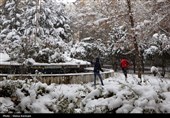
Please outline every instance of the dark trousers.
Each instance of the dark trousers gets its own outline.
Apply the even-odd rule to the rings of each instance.
[[[127,68],[122,68],[122,71],[126,78],[127,78]]]
[[[101,74],[98,72],[94,72],[94,85],[96,88],[96,80],[97,76],[98,76],[100,80],[102,85],[105,85],[103,83]]]

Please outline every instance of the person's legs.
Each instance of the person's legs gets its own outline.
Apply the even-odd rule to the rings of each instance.
[[[125,78],[127,78],[127,69],[124,69]]]
[[[96,88],[96,75],[97,75],[95,71],[94,73],[94,88]]]
[[[104,85],[103,82],[102,77],[100,73],[97,73],[98,76],[100,80],[102,85]]]
[[[122,70],[126,80],[127,80],[127,69],[123,68],[122,69]]]

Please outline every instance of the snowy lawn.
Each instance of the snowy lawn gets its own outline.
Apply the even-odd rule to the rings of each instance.
[[[35,83],[29,80],[25,81],[13,81],[5,80],[0,82],[0,113],[170,113],[170,81],[167,79],[160,78],[156,76],[150,75],[143,75],[141,84],[139,84],[139,78],[137,78],[137,75],[131,74],[128,75],[128,82],[126,82],[123,74],[116,72],[114,77],[103,80],[105,86],[101,86],[100,81],[97,82],[97,89],[94,89],[93,82],[85,84],[72,84],[66,85],[62,84],[60,85],[54,84],[48,85],[44,83],[39,82]],[[10,94],[2,95],[8,91],[3,91],[4,88],[9,89],[8,92],[10,91]]]

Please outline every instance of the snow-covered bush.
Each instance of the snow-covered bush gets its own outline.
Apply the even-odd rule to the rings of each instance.
[[[169,57],[170,45],[170,38],[168,37],[164,34],[154,33],[156,34],[153,34],[152,38],[148,40],[148,45],[149,43],[148,47],[144,52],[144,57],[147,59],[153,58],[157,60],[159,58],[165,58],[165,59]]]
[[[68,98],[63,95],[64,96],[62,96],[58,99],[57,106],[58,113],[74,113],[75,104],[74,101],[69,101],[69,98]]]
[[[123,73],[122,73],[110,78],[106,79],[103,81],[105,85],[103,86],[97,84],[97,89],[95,89],[90,85],[93,83],[81,84],[82,85],[76,84],[66,84],[68,85],[62,84],[58,85],[53,83],[54,84],[47,85],[46,83],[36,82],[28,79],[23,81],[16,80],[4,81],[0,81],[0,87],[2,92],[2,86],[7,85],[14,89],[10,90],[9,94],[2,93],[0,99],[0,112],[3,113],[170,113],[169,105],[170,95],[169,97],[170,88],[170,84],[169,80],[160,80],[161,78],[148,75],[144,75],[142,78],[142,83],[138,85],[138,80],[137,75],[128,75],[128,82],[125,82]]]
[[[23,87],[22,86],[19,82],[15,82],[11,80],[5,80],[1,82],[0,85],[0,97],[11,97],[13,95],[17,88]]]
[[[150,71],[152,71],[150,72],[154,74],[155,77],[157,75],[159,71],[158,72],[158,68],[154,66],[152,66]]]
[[[149,46],[151,47],[147,49],[143,52],[145,53],[143,54],[146,59],[149,58],[154,57],[154,54],[155,56],[158,52],[158,47],[154,46]]]

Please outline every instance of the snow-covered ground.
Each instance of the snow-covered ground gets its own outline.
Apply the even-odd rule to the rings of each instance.
[[[85,84],[68,84],[70,85],[62,84],[59,85],[55,84],[48,85],[44,83],[28,81],[27,82],[23,81],[14,81],[16,82],[5,80],[0,82],[0,88],[5,85],[9,85],[10,82],[12,87],[12,85],[18,86],[16,90],[12,92],[12,97],[0,97],[0,113],[18,112],[31,113],[89,113],[170,113],[170,81],[167,79],[162,79],[156,76],[150,75],[143,75],[141,84],[137,84],[140,81],[137,75],[131,74],[128,75],[128,82],[126,82],[122,73],[116,72],[114,76],[110,78],[104,79],[104,86],[101,86],[100,81],[97,82],[97,89],[94,89],[93,82]]]

